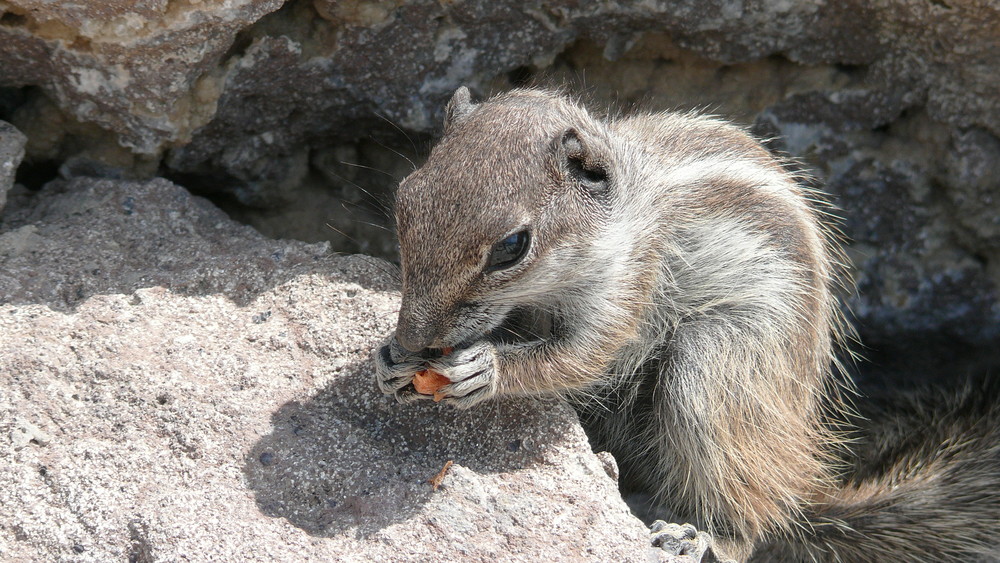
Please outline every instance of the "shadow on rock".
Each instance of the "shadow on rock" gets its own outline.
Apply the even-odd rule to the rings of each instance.
[[[464,411],[426,401],[403,406],[375,390],[370,362],[346,366],[341,377],[306,402],[288,402],[272,415],[273,431],[256,442],[246,460],[245,474],[263,513],[284,519],[316,536],[332,536],[350,529],[365,537],[414,515],[436,494],[428,480],[440,472],[448,460],[480,474],[510,472],[549,460],[572,430],[573,414],[566,406],[554,401],[519,400],[490,402],[478,408]],[[553,416],[552,410],[566,410],[561,416]]]

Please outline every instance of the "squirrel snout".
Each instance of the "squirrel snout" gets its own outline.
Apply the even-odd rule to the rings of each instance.
[[[401,346],[410,352],[419,352],[427,348],[429,344],[429,338],[414,337],[410,332],[397,329],[395,338]]]
[[[434,339],[434,331],[424,324],[411,322],[407,316],[400,315],[397,325],[395,336],[398,343],[409,352],[419,352],[429,347]]]
[[[448,345],[440,341],[447,330],[449,315],[441,311],[447,310],[432,303],[428,305],[426,300],[421,300],[403,297],[397,321],[396,339],[401,346],[410,352],[419,352],[432,347],[438,348]]]

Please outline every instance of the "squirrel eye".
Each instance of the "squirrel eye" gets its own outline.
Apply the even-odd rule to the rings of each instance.
[[[528,250],[530,237],[527,230],[523,230],[508,236],[494,245],[489,256],[486,268],[487,272],[497,271],[511,267],[520,261],[524,256]]]

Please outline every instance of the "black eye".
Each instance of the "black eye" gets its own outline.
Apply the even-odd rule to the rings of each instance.
[[[486,270],[488,272],[496,271],[508,268],[519,262],[525,255],[529,246],[530,237],[527,230],[523,230],[509,236],[496,243],[492,249],[487,263]]]

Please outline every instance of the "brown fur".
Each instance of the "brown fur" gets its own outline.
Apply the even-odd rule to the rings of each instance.
[[[657,114],[602,121],[562,96],[540,91],[514,91],[477,106],[461,90],[449,106],[445,135],[424,166],[402,182],[396,203],[403,273],[403,300],[396,334],[376,356],[379,385],[402,400],[416,399],[409,381],[426,360],[451,380],[446,401],[465,408],[499,394],[564,393],[576,403],[597,447],[613,452],[621,464],[623,485],[649,493],[675,518],[693,523],[713,536],[717,554],[745,561],[754,551],[788,559],[845,561],[910,560],[913,554],[939,559],[997,553],[999,479],[975,458],[983,454],[997,467],[997,408],[984,410],[977,424],[925,415],[912,420],[938,424],[945,454],[926,445],[889,456],[884,445],[843,454],[848,442],[888,444],[895,435],[871,424],[867,434],[851,434],[833,371],[845,329],[834,294],[840,254],[814,195],[751,137],[722,121],[690,115]],[[494,272],[485,267],[497,243],[518,230],[530,233],[532,243],[517,262]],[[940,518],[964,531],[948,536],[926,518]],[[455,353],[439,358],[427,351],[454,346]],[[929,511],[922,503],[930,498],[946,507]],[[971,509],[947,502],[949,497],[966,499]],[[874,471],[868,455],[882,460]]]

